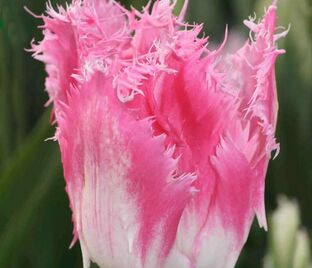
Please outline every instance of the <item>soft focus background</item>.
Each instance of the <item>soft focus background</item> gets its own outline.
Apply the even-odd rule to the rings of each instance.
[[[26,6],[36,14],[41,14],[45,9],[45,0],[0,0],[0,268],[7,268],[53,268],[58,267],[63,268],[82,267],[79,242],[72,249],[68,250],[72,237],[71,214],[67,199],[57,143],[43,140],[53,135],[55,128],[48,125],[50,109],[43,109],[48,96],[44,91],[45,66],[31,58],[30,53],[25,52],[24,48],[29,48],[31,39],[42,40],[41,30],[36,27],[42,22],[29,15],[22,7]],[[278,59],[276,72],[280,105],[277,138],[281,145],[281,152],[276,160],[271,161],[266,184],[266,204],[269,217],[277,206],[277,196],[281,194],[297,200],[300,211],[296,224],[306,229],[303,234],[312,233],[312,215],[311,211],[312,199],[312,0],[278,0],[279,25],[287,27],[291,24],[291,29],[286,39],[279,42],[279,46],[286,49],[287,53]],[[296,251],[302,255],[308,252],[308,243],[297,245],[292,237],[287,238],[290,233],[289,229],[297,214],[287,213],[277,223],[277,227],[272,226],[275,220],[270,220],[270,229],[268,233],[258,228],[256,221],[236,267],[258,267],[291,268],[295,266],[291,261],[284,261]],[[268,6],[270,1],[258,0],[191,0],[187,20],[205,23],[205,34],[211,36],[210,42],[213,47],[222,40],[227,23],[231,33],[240,32],[247,38],[248,31],[241,22],[255,11],[259,17],[263,15],[264,6]],[[287,230],[279,236],[285,240],[281,245],[289,244],[289,252],[284,254],[282,246],[274,246],[274,230]],[[140,8],[145,4],[146,0],[124,0],[123,5]],[[274,259],[283,252],[284,264]],[[51,0],[53,6],[65,2],[61,0]],[[266,254],[270,260],[264,264],[263,259]],[[304,268],[309,266],[304,262],[297,268]]]

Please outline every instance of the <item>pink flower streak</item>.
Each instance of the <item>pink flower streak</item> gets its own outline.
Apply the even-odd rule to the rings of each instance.
[[[91,259],[102,267],[176,267],[183,268],[206,267],[233,267],[246,240],[253,218],[257,216],[260,226],[267,228],[264,207],[264,180],[271,152],[278,149],[274,136],[278,109],[275,83],[274,64],[278,55],[285,51],[277,49],[275,41],[286,33],[275,34],[276,9],[275,2],[268,8],[263,19],[258,23],[251,19],[243,23],[250,29],[251,36],[241,48],[231,55],[224,52],[225,41],[216,51],[207,49],[207,38],[199,38],[202,25],[190,25],[182,21],[187,2],[178,18],[172,14],[173,5],[168,0],[156,1],[153,6],[150,2],[142,12],[135,10],[128,11],[115,2],[106,0],[75,0],[65,8],[59,7],[57,12],[47,5],[48,16],[43,16],[44,39],[37,45],[33,45],[34,57],[45,63],[47,72],[46,87],[53,107],[57,128],[56,137],[60,146],[65,178],[73,216],[75,240],[79,239],[83,253],[84,267],[88,267]]]

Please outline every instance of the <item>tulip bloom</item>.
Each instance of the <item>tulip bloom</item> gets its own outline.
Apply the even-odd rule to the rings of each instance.
[[[83,256],[84,267],[89,267],[90,261],[96,262],[100,267],[167,267],[191,268],[198,267],[233,267],[246,240],[255,214],[261,227],[267,228],[264,205],[264,181],[271,152],[279,149],[274,137],[278,109],[274,67],[277,56],[285,51],[277,49],[276,40],[286,33],[275,34],[276,4],[272,4],[261,21],[257,24],[253,18],[244,22],[250,30],[250,37],[241,48],[231,54],[225,52],[226,37],[222,45],[216,50],[209,50],[207,39],[199,36],[203,26],[186,24],[183,20],[187,2],[177,18],[172,12],[174,5],[168,0],[162,0],[150,3],[140,12],[134,9],[128,11],[113,0],[74,0],[66,9],[59,7],[57,12],[48,4],[47,16],[43,16],[44,39],[38,44],[33,44],[34,57],[45,63],[47,73],[46,86],[53,108],[57,129],[55,137],[59,143],[66,182],[66,187],[73,215],[74,231],[74,242],[79,239]]]

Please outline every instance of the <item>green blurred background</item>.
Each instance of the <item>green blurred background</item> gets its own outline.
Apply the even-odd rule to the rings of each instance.
[[[32,59],[30,53],[25,52],[24,48],[29,48],[33,36],[37,41],[42,39],[41,30],[36,27],[42,22],[30,16],[22,7],[26,6],[36,14],[41,14],[45,9],[45,0],[0,0],[0,268],[17,268],[82,267],[79,242],[70,251],[68,247],[72,238],[71,214],[64,189],[65,185],[62,173],[58,143],[43,140],[53,135],[55,129],[49,125],[49,110],[42,107],[47,100],[47,95],[44,91],[44,82],[45,74],[43,64]],[[312,228],[312,77],[312,0],[279,0],[278,5],[279,24],[287,27],[291,23],[291,29],[286,39],[279,42],[279,46],[287,49],[287,54],[278,59],[276,74],[279,94],[280,108],[277,135],[278,140],[281,144],[281,152],[277,159],[270,163],[266,186],[266,204],[269,215],[276,207],[276,199],[278,194],[282,193],[297,200],[301,211],[302,224],[312,236]],[[211,37],[210,42],[216,44],[222,40],[227,23],[231,32],[240,31],[248,37],[248,31],[241,22],[255,11],[262,17],[264,8],[271,1],[259,0],[191,0],[187,20],[205,23],[205,33]],[[250,236],[238,262],[237,267],[262,267],[262,262],[267,246],[268,234],[258,227],[255,222]],[[124,0],[123,5],[140,8],[145,4],[146,0]],[[50,1],[55,5],[64,1]]]

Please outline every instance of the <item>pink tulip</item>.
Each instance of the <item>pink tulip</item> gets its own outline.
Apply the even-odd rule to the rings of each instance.
[[[60,146],[67,191],[73,215],[74,229],[74,242],[79,239],[82,250],[84,267],[89,267],[90,261],[96,262],[100,267],[132,268],[149,267],[181,268],[210,267],[233,267],[246,240],[255,214],[261,227],[267,228],[264,204],[264,181],[271,152],[279,149],[274,137],[278,110],[274,66],[277,56],[285,52],[277,48],[276,41],[286,33],[275,34],[276,12],[275,2],[268,8],[263,19],[257,24],[253,18],[244,22],[250,30],[250,37],[241,48],[232,54],[225,53],[226,36],[224,43],[216,50],[208,50],[207,39],[198,37],[202,29],[202,25],[192,25],[182,22],[187,2],[178,18],[172,12],[174,4],[167,0],[161,0],[146,6],[142,13],[134,9],[128,11],[112,0],[74,0],[66,9],[59,7],[57,12],[48,4],[47,16],[43,16],[44,39],[37,45],[33,44],[34,57],[45,63],[47,73],[46,86],[53,107],[57,127],[56,138]]]

